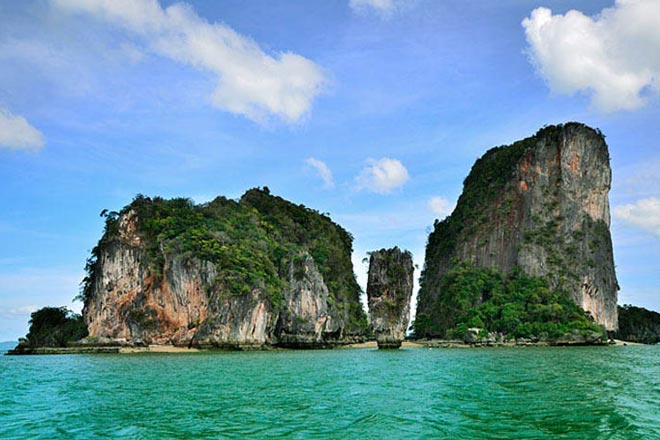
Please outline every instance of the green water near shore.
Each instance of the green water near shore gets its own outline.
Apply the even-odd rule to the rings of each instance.
[[[529,439],[651,439],[660,437],[660,346],[620,347],[455,349],[408,349],[390,352],[365,349],[231,353],[28,356],[0,356],[0,439],[23,438],[265,438],[390,439],[394,438]]]

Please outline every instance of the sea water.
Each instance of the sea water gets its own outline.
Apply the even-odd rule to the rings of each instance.
[[[418,439],[437,438],[460,439],[660,439],[660,346],[622,346],[618,347],[550,348],[417,349],[382,351],[371,349],[344,349],[321,351],[289,351],[171,354],[0,356],[0,439],[110,438],[133,439],[259,438],[318,439]]]

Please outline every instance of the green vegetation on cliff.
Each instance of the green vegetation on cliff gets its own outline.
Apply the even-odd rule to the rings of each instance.
[[[618,306],[619,328],[615,334],[615,338],[627,341],[649,344],[653,344],[660,343],[660,313],[643,308],[630,305]]]
[[[158,197],[151,198],[139,195],[119,212],[103,212],[106,219],[105,232],[99,244],[93,251],[87,265],[87,275],[81,287],[81,299],[87,302],[92,295],[101,247],[120,239],[119,222],[134,213],[137,220],[136,231],[146,251],[148,267],[155,276],[162,276],[166,255],[176,254],[190,261],[194,259],[214,263],[218,275],[209,292],[240,296],[257,289],[269,299],[275,311],[284,305],[283,292],[287,284],[289,263],[303,252],[309,252],[323,277],[330,293],[330,306],[347,308],[346,312],[353,327],[348,331],[359,331],[367,328],[366,316],[359,303],[360,288],[354,277],[351,260],[352,236],[327,216],[302,205],[296,205],[276,196],[271,195],[268,188],[248,190],[238,201],[219,197],[208,203],[196,205],[190,199],[178,198],[168,200]]]
[[[544,278],[528,276],[517,270],[506,276],[494,269],[478,268],[469,262],[457,262],[440,282],[440,293],[430,313],[419,313],[412,326],[415,338],[462,338],[469,328],[479,328],[485,333],[496,332],[512,338],[536,338],[544,336],[552,340],[574,330],[604,332],[583,310],[572,301],[567,293],[550,289]]]
[[[463,183],[463,190],[451,215],[440,221],[436,220],[433,231],[428,238],[426,262],[454,254],[459,236],[473,234],[478,229],[483,226],[489,227],[495,217],[505,218],[511,211],[514,201],[508,197],[508,189],[518,184],[513,178],[520,161],[528,151],[536,146],[540,139],[559,139],[563,125],[542,127],[535,135],[516,142],[511,145],[504,145],[492,148],[475,162]],[[489,212],[485,207],[497,206],[496,212]],[[424,289],[425,272],[423,270],[421,284]],[[569,123],[568,125],[585,126],[579,123]]]
[[[29,331],[26,337],[29,347],[65,347],[68,343],[78,341],[87,336],[87,329],[85,324],[81,315],[75,313],[65,307],[45,307],[32,313],[31,315]]]
[[[611,182],[608,148],[601,133],[580,123],[570,123],[544,127],[532,136],[509,145],[492,148],[476,161],[464,182],[463,191],[451,216],[435,223],[427,243],[424,269],[420,281],[415,328],[417,336],[451,337],[464,333],[467,328],[479,328],[513,337],[545,337],[552,339],[566,332],[599,330],[594,321],[610,330],[616,327],[616,280],[608,221],[609,207],[607,195]],[[578,304],[587,304],[593,316],[587,316]]]
[[[524,140],[519,141],[510,146],[503,146],[492,148],[476,161],[464,183],[464,189],[451,216],[441,221],[436,221],[434,225],[434,231],[430,234],[427,249],[432,249],[435,255],[447,255],[453,252],[457,244],[457,239],[465,229],[473,229],[488,220],[487,213],[481,207],[487,206],[503,194],[506,186],[511,184],[511,177],[514,172],[518,162],[529,148],[533,147],[536,142],[536,137],[531,137]]]

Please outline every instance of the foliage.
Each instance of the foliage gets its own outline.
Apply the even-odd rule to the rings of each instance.
[[[410,330],[412,330],[413,338],[421,338],[432,334],[433,323],[431,317],[426,313],[419,313],[412,322],[410,326]]]
[[[77,341],[87,336],[87,328],[81,316],[64,307],[45,307],[32,313],[31,315],[29,332],[26,337],[31,347],[44,346],[65,347],[67,343]]]
[[[168,200],[158,197],[151,198],[140,195],[118,213],[105,213],[106,223],[104,235],[88,261],[86,277],[83,281],[80,298],[87,303],[94,289],[98,259],[103,248],[120,239],[117,220],[133,212],[137,219],[137,232],[145,249],[149,268],[156,276],[162,275],[166,257],[176,254],[191,263],[196,260],[209,261],[215,265],[218,275],[210,291],[228,295],[244,295],[256,289],[269,299],[276,310],[284,305],[283,291],[287,286],[289,264],[306,251],[313,257],[336,305],[347,308],[346,313],[356,322],[367,324],[363,310],[348,309],[347,302],[359,302],[360,288],[355,279],[351,262],[352,236],[325,215],[301,205],[297,205],[270,194],[269,188],[248,190],[239,201],[219,197],[208,203],[196,206],[190,199],[178,198]]]
[[[519,269],[508,275],[504,275],[493,269],[476,268],[471,262],[457,262],[442,279],[436,302],[432,306],[432,315],[420,314],[413,325],[415,337],[447,337],[462,336],[469,327],[477,327],[490,332],[498,332],[510,337],[538,337],[544,334],[551,338],[555,338],[573,330],[591,330],[599,332],[603,331],[585,312],[570,299],[567,293],[557,290],[551,290],[544,278],[525,275]]]
[[[618,322],[619,328],[615,334],[615,338],[623,340],[648,344],[653,344],[660,343],[660,313],[648,310],[647,309],[630,305],[618,306],[618,314],[619,318]]]

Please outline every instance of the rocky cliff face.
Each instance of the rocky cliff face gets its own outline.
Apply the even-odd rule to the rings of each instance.
[[[437,223],[429,238],[418,300],[418,314],[423,313],[433,318],[434,308],[441,307],[437,302],[441,280],[457,260],[471,260],[477,267],[494,268],[507,273],[518,267],[528,274],[546,278],[552,288],[565,290],[575,302],[591,314],[596,322],[613,331],[617,326],[617,298],[618,286],[614,269],[610,231],[610,215],[608,197],[611,180],[608,148],[601,133],[579,123],[568,124],[543,128],[534,136],[508,146],[493,148],[476,162],[464,183],[464,189],[453,215]]]
[[[350,257],[352,237],[328,218],[316,212],[271,196],[267,190],[250,190],[237,202],[221,198],[204,205],[197,206],[186,200],[151,199],[140,196],[120,212],[107,214],[106,230],[88,263],[88,273],[82,294],[85,304],[83,313],[91,338],[104,342],[138,344],[142,343],[241,349],[266,347],[271,345],[297,347],[324,347],[360,340],[366,331],[366,318],[359,302],[359,287],[354,278]]]
[[[342,339],[342,330],[345,325],[346,317],[333,315],[330,311],[329,304],[330,293],[312,257],[306,252],[301,252],[289,265],[288,276],[289,286],[284,295],[285,305],[280,311],[277,327],[278,340],[280,345],[296,348],[301,347],[314,347],[321,348],[325,346],[328,340],[332,341]]]
[[[413,287],[413,269],[412,256],[408,251],[402,252],[398,247],[390,249],[382,249],[371,253],[368,276],[367,293],[371,326],[379,348],[384,349],[399,348],[404,340],[410,317],[410,303]]]

